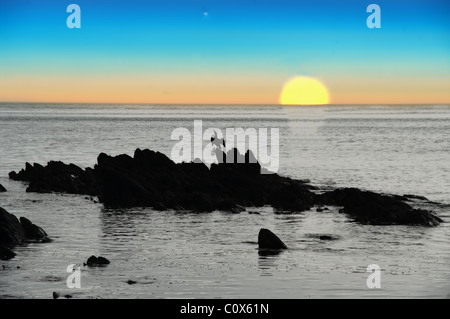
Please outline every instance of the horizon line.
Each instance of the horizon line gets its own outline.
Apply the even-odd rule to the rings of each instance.
[[[342,103],[314,104],[309,105],[295,104],[289,105],[276,103],[270,104],[272,103],[156,103],[116,102],[50,102],[28,101],[0,101],[0,104],[54,104],[77,105],[143,105],[156,105],[179,106],[251,106],[274,106],[297,107],[312,107],[335,106],[352,106],[356,105],[365,106],[373,106],[377,105],[390,106],[422,106],[426,105],[430,106],[443,105],[450,105],[450,102],[442,103],[370,103]]]

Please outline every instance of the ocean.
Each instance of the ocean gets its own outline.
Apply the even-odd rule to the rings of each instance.
[[[353,187],[385,193],[419,195],[450,206],[450,106],[446,105],[414,105],[392,106],[374,105],[294,107],[247,105],[109,105],[1,103],[0,108],[0,182],[9,192],[0,193],[0,206],[19,217],[24,216],[43,228],[54,241],[47,244],[28,244],[14,248],[17,255],[14,259],[0,262],[0,298],[52,298],[52,292],[71,295],[75,298],[445,298],[450,296],[450,207],[436,212],[445,222],[437,227],[360,225],[333,208],[325,212],[310,211],[288,214],[275,211],[271,207],[251,208],[238,214],[226,212],[194,213],[171,211],[160,212],[148,208],[108,209],[96,202],[77,195],[25,193],[26,183],[9,180],[8,172],[24,168],[25,162],[45,164],[52,159],[85,167],[93,166],[99,153],[132,155],[136,148],[147,148],[170,155],[176,141],[170,138],[175,128],[185,128],[194,133],[194,120],[202,120],[203,128],[275,128],[279,129],[279,174],[300,179],[306,179],[319,188]],[[259,228],[269,228],[284,241],[289,249],[274,255],[260,255],[256,246]],[[80,268],[81,287],[69,289],[66,282],[69,264]],[[380,265],[381,288],[368,288],[368,265]],[[107,267],[89,268],[82,265],[90,255],[107,257],[111,262]],[[320,240],[321,235],[331,235],[336,240]]]

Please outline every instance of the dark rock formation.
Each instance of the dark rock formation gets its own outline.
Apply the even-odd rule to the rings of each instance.
[[[7,190],[3,187],[4,186],[0,184],[0,192],[6,192]]]
[[[266,205],[274,207],[277,211],[300,212],[319,206],[316,210],[320,212],[328,209],[322,205],[344,206],[342,211],[359,222],[371,224],[413,224],[429,226],[436,226],[441,220],[430,212],[413,208],[404,202],[411,199],[420,200],[420,196],[409,195],[403,196],[383,195],[351,188],[334,190],[318,195],[314,192],[318,189],[308,184],[308,181],[296,180],[274,174],[261,174],[262,169],[250,151],[243,155],[235,148],[223,154],[222,163],[212,164],[210,168],[197,160],[196,162],[176,164],[165,155],[154,151],[137,149],[132,157],[124,154],[113,157],[101,153],[94,168],[82,169],[72,164],[50,161],[46,167],[37,164],[31,165],[27,163],[25,168],[18,173],[13,172],[9,174],[10,178],[30,182],[27,191],[40,192],[57,192],[97,196],[100,202],[109,207],[150,207],[161,211],[170,209],[206,212],[216,210],[221,210],[239,213],[247,207],[260,207]]]
[[[264,229],[261,229],[258,235],[258,245],[260,249],[287,249],[287,247],[274,233],[267,229],[262,228]]]
[[[12,250],[6,247],[2,246],[0,246],[0,260],[8,260],[14,258],[16,255]]]
[[[14,172],[15,171],[9,173],[9,177],[14,180],[30,182],[26,192],[48,193],[57,192],[75,194],[95,195],[96,194],[93,170],[89,168],[84,170],[73,164],[67,164],[57,161],[50,161],[45,167],[39,164],[35,163],[32,165],[26,162],[26,167],[18,173]]]
[[[11,214],[4,209],[0,207],[0,247],[1,245],[5,246],[18,244],[22,243],[25,239],[25,232],[22,225],[17,218],[17,217]]]
[[[380,194],[368,191],[364,191],[354,188],[343,188],[322,194],[319,199],[329,205],[344,206],[340,212],[345,213],[359,222],[364,224],[385,225],[399,224],[406,225],[416,225],[435,226],[439,224],[442,220],[428,211],[418,209],[414,209],[403,201],[393,196]]]
[[[93,255],[91,257],[90,256],[85,264],[86,265],[92,267],[104,266],[111,263],[110,262],[107,258],[101,257],[102,256],[97,257]]]
[[[236,212],[243,211],[242,207],[253,206],[271,205],[287,210],[303,210],[311,207],[315,195],[309,191],[309,185],[276,175],[266,175],[260,174],[260,165],[256,163],[226,163],[232,155],[237,159],[245,160],[249,158],[249,152],[245,155],[241,155],[235,148],[228,153],[224,164],[213,164],[209,170],[206,165],[197,163],[186,163],[176,164],[162,153],[137,149],[133,157],[122,155],[111,157],[103,153],[99,155],[97,164],[94,169],[100,201],[109,206],[151,206],[158,210],[171,209],[183,209],[200,211],[225,210]]]
[[[44,230],[27,219],[22,216],[18,221],[17,217],[0,207],[0,259],[9,259],[14,257],[16,254],[9,249],[16,245],[32,241],[45,242],[49,241],[48,237]]]
[[[21,223],[25,233],[25,238],[29,241],[40,241],[47,242],[48,240],[48,236],[46,232],[40,227],[32,223],[31,221],[24,217],[20,217],[20,223]]]

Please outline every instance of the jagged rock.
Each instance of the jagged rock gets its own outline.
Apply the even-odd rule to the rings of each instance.
[[[7,191],[4,186],[0,184],[0,192],[6,192]]]
[[[126,155],[111,157],[102,153],[98,158],[98,163],[94,168],[99,194],[99,200],[108,206],[128,207],[137,206],[150,206],[157,210],[174,209],[181,207],[188,210],[203,211],[223,210],[233,212],[242,211],[245,206],[261,206],[275,202],[274,197],[268,196],[276,191],[287,193],[292,197],[298,196],[287,205],[292,209],[302,209],[309,206],[301,199],[303,190],[308,196],[312,196],[305,184],[278,176],[260,174],[260,163],[228,163],[232,160],[249,161],[252,155],[249,151],[244,155],[239,154],[238,149],[233,149],[228,152],[225,163],[221,164],[213,164],[210,169],[202,163],[186,163],[176,164],[162,153],[137,149],[133,158]]]
[[[26,239],[28,240],[41,241],[47,242],[48,240],[48,236],[46,232],[40,227],[32,223],[31,221],[24,217],[20,217],[20,221],[24,230]]]
[[[21,216],[20,220],[15,216],[4,209],[0,207],[0,259],[10,259],[16,256],[14,252],[10,250],[10,247],[26,242],[33,241],[47,242],[50,240],[44,230],[27,219]]]
[[[424,199],[420,196],[408,195],[402,196],[384,195],[360,190],[353,188],[339,189],[316,195],[317,188],[310,185],[305,180],[297,180],[275,174],[261,174],[262,168],[249,150],[244,155],[234,148],[223,154],[223,160],[209,168],[197,160],[195,162],[176,164],[165,155],[159,152],[136,149],[132,157],[124,154],[112,157],[102,153],[98,156],[96,165],[92,168],[82,169],[74,165],[51,161],[44,167],[38,164],[27,164],[19,173],[11,172],[9,178],[30,182],[27,191],[42,192],[59,192],[97,196],[100,202],[109,207],[152,207],[156,210],[174,209],[207,212],[218,210],[237,212],[246,207],[261,207],[267,205],[274,207],[277,211],[298,212],[309,210],[315,206],[319,206],[316,210],[320,212],[328,209],[321,206],[343,206],[342,212],[362,223],[384,225],[396,224],[437,226],[442,220],[430,212],[413,208],[404,202],[410,199]]]
[[[25,232],[22,225],[15,215],[8,213],[5,209],[0,207],[0,245],[12,245],[19,244],[23,242],[25,238]]]
[[[261,229],[258,235],[258,245],[260,249],[287,249],[287,247],[274,233],[267,229],[262,228],[264,229]]]
[[[73,164],[67,164],[57,161],[50,161],[45,167],[37,163],[32,164],[26,163],[25,168],[17,173],[13,171],[9,173],[9,177],[14,180],[30,182],[26,192],[48,193],[57,192],[75,194],[95,195],[96,194],[93,170],[89,168],[84,170]]]

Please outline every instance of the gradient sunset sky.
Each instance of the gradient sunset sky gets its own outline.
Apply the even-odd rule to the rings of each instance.
[[[171,0],[157,1],[73,0],[69,1],[23,0],[1,0],[0,5],[0,101],[49,102],[127,103],[277,104],[284,83],[297,74],[319,79],[330,90],[330,103],[345,104],[450,103],[450,0],[390,0],[386,1],[340,0],[280,1],[250,0]],[[73,2],[81,7],[81,29],[68,29],[66,7]],[[381,7],[381,29],[368,29],[366,7],[373,2]]]

